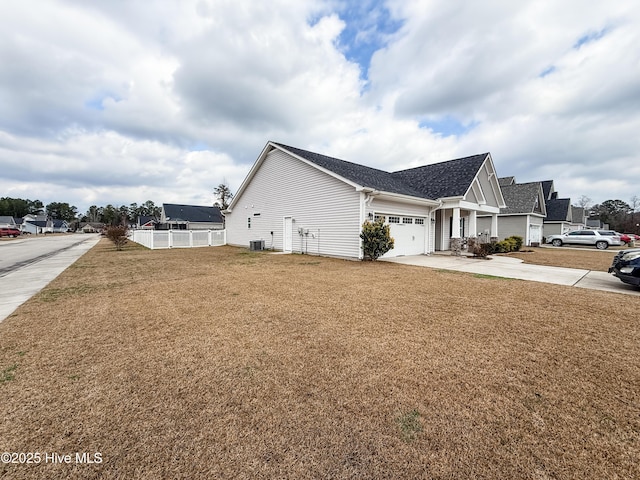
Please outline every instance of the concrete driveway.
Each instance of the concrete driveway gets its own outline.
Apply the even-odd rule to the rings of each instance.
[[[9,316],[13,311],[39,291],[97,243],[100,239],[100,235],[78,234],[69,234],[61,236],[39,236],[0,242],[0,323]]]
[[[439,269],[452,270],[484,275],[510,278],[583,288],[640,296],[640,289],[625,284],[615,277],[605,272],[536,265],[523,263],[521,259],[499,256],[490,256],[488,260],[464,256],[453,256],[446,254],[435,254],[430,256],[420,255],[381,259],[383,261]]]

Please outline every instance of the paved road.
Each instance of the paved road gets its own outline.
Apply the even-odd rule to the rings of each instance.
[[[100,235],[76,234],[50,236],[30,236],[16,240],[0,241],[0,322],[8,316],[21,304],[39,291],[99,241]]]

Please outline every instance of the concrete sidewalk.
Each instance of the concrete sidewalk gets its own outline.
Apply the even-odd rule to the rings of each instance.
[[[610,274],[603,272],[528,264],[524,263],[521,259],[499,256],[491,256],[487,259],[481,259],[465,256],[456,256],[441,254],[398,257],[380,260],[396,263],[440,269],[459,271],[476,274],[510,278],[583,288],[593,289],[640,296],[640,289],[625,284]]]
[[[101,236],[91,235],[84,241],[74,246],[35,263],[27,265],[0,277],[0,323],[11,314],[23,303],[37,293],[85,253],[99,242]]]

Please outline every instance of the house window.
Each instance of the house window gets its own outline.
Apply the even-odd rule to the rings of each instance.
[[[413,224],[413,218],[403,217],[402,222],[404,224]]]
[[[249,230],[251,227],[251,219],[250,216],[247,220],[247,226]]]
[[[383,223],[385,219],[384,215],[375,215],[374,218],[375,222],[382,221]]]
[[[419,225],[423,225],[424,223],[424,219],[422,218],[416,218],[415,220],[415,224]]]
[[[389,216],[388,218],[388,222],[391,223],[395,223],[399,224],[400,222],[400,217],[394,216]]]

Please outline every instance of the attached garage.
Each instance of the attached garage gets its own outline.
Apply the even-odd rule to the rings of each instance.
[[[385,223],[390,226],[390,233],[394,241],[394,249],[386,253],[382,258],[388,258],[401,256],[425,254],[426,250],[426,238],[427,240],[426,227],[427,219],[424,217],[415,217],[396,215],[385,215]],[[376,215],[376,219],[381,218],[383,215]]]

